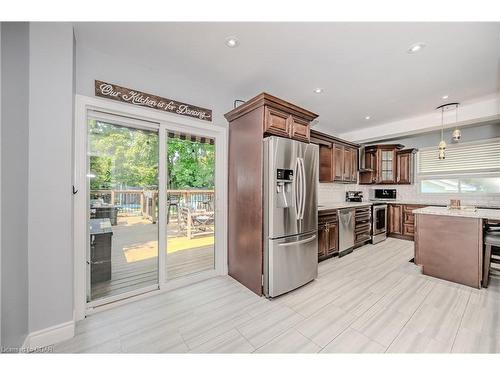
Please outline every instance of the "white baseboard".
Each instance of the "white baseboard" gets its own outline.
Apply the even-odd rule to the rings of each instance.
[[[69,321],[64,323],[33,332],[28,335],[23,345],[24,348],[29,349],[39,348],[55,344],[66,340],[74,337],[75,331],[75,321]]]

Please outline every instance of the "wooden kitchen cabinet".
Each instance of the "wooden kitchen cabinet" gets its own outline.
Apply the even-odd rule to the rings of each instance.
[[[397,168],[397,173],[396,180],[397,184],[412,184],[414,179],[414,169],[416,149],[412,148],[412,149],[401,150],[396,152]]]
[[[373,145],[365,147],[364,160],[364,168],[360,171],[359,184],[407,184],[412,183],[413,170],[414,166],[413,159],[413,154],[417,151],[414,149],[399,151],[405,146],[398,144],[389,144],[385,145]],[[399,168],[401,163],[404,168]]]
[[[356,183],[358,179],[358,151],[359,145],[342,140],[319,132],[311,131],[310,134],[311,143],[319,144],[319,182],[325,182]]]
[[[359,174],[359,184],[372,184],[376,183],[377,179],[377,147],[365,147],[364,160],[364,168]]]
[[[351,182],[352,172],[352,153],[351,148],[345,147],[344,146],[343,154],[344,152],[343,159],[343,180],[341,181],[347,182]]]
[[[351,178],[350,182],[355,183],[357,182],[358,178],[358,150],[353,148],[351,150]]]
[[[319,144],[319,182],[330,182],[334,181],[334,155],[333,146],[330,142],[330,144]]]
[[[377,168],[378,172],[377,177],[377,183],[382,184],[392,184],[396,183],[396,173],[397,167],[396,148],[391,145],[387,146],[380,146],[378,150],[377,161],[378,165]]]
[[[265,106],[264,133],[268,135],[275,135],[283,137],[290,138],[301,141],[309,142],[310,136],[310,121],[298,117],[286,112],[278,110],[270,106]]]
[[[285,137],[289,137],[290,133],[290,125],[289,114],[279,111],[271,107],[267,106],[265,108],[264,133]]]
[[[403,213],[403,205],[399,204],[388,204],[388,235],[402,235],[403,231],[402,227],[403,223],[402,221]]]
[[[310,126],[309,122],[298,118],[294,116],[290,116],[289,119],[290,137],[293,139],[306,142],[309,142],[310,138]]]
[[[344,146],[337,144],[335,144],[333,150],[334,154],[333,158],[334,162],[334,181],[341,182],[345,181],[344,180],[344,170],[345,172],[344,163],[344,156],[345,158],[344,150]]]
[[[338,253],[338,227],[337,214],[336,210],[329,210],[325,211],[320,211],[318,215],[318,260],[320,261],[330,257]]]
[[[424,205],[396,204],[388,204],[388,236],[404,239],[410,240],[414,240],[415,226],[415,220],[413,210],[427,206]]]

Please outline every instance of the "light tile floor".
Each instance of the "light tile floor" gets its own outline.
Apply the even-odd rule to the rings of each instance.
[[[55,346],[55,352],[172,352],[217,353],[336,352],[360,353],[369,352],[500,352],[500,281],[494,278],[487,289],[479,290],[421,275],[420,269],[409,261],[413,256],[413,242],[390,238],[376,245],[367,245],[344,257],[331,259],[320,263],[318,279],[299,289],[271,301],[257,296],[229,277],[219,277],[92,315],[76,325],[76,337]]]

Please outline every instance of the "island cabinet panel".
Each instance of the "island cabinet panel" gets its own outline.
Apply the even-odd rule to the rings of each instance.
[[[440,215],[416,214],[415,247],[415,262],[422,267],[422,272],[426,275],[435,277],[473,287],[480,288],[482,276],[483,246],[482,219]]]

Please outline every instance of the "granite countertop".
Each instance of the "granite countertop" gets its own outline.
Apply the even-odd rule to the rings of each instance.
[[[440,216],[451,216],[473,218],[481,219],[500,220],[500,210],[490,209],[450,209],[446,207],[426,207],[424,208],[416,209],[412,211],[415,214],[442,215]]]
[[[329,210],[348,208],[363,207],[370,206],[374,203],[370,202],[327,202],[319,205],[318,206],[318,211]]]

